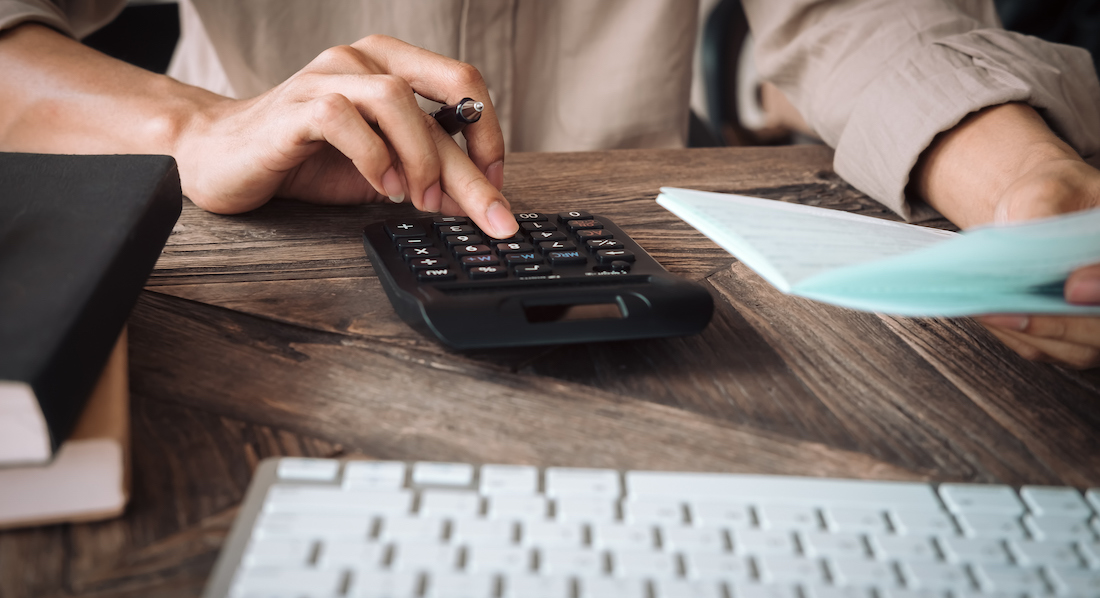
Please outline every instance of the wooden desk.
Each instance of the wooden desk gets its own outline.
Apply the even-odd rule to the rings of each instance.
[[[409,329],[392,311],[362,249],[359,230],[366,222],[408,213],[409,206],[318,207],[280,200],[242,217],[215,216],[188,205],[130,321],[133,431],[133,499],[125,518],[105,523],[41,528],[0,534],[0,595],[191,596],[199,594],[258,459],[274,455],[342,456],[768,473],[1100,486],[1100,372],[1076,373],[1019,359],[971,320],[905,319],[853,312],[782,295],[723,251],[653,202],[660,185],[731,191],[893,217],[832,174],[830,150],[817,147],[512,155],[508,160],[506,193],[516,210],[555,212],[577,207],[610,216],[673,272],[709,284],[717,307],[710,327],[697,337],[453,354]]]

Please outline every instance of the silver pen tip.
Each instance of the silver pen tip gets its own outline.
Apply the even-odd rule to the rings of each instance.
[[[483,111],[484,107],[484,103],[482,102],[475,102],[473,107],[475,111],[479,112],[479,113]]]

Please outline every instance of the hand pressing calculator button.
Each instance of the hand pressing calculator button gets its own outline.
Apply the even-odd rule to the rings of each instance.
[[[388,297],[400,317],[417,330],[453,348],[465,349],[632,339],[686,335],[700,332],[707,324],[714,308],[711,296],[702,285],[671,275],[631,238],[608,218],[578,210],[552,214],[528,212],[515,214],[521,230],[511,239],[494,239],[480,231],[468,218],[440,216],[394,220],[372,224],[364,228],[364,245]]]

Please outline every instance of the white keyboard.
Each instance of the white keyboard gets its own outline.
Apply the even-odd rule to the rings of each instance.
[[[1066,487],[1011,487],[991,485],[906,483],[775,476],[630,471],[445,463],[415,463],[282,458],[261,464],[206,590],[205,597],[261,598],[346,597],[379,598],[827,598],[1100,596],[1100,488],[1082,493]]]

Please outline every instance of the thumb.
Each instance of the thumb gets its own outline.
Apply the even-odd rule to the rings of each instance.
[[[1100,305],[1100,263],[1074,270],[1068,277],[1064,287],[1065,299],[1071,304]]]

